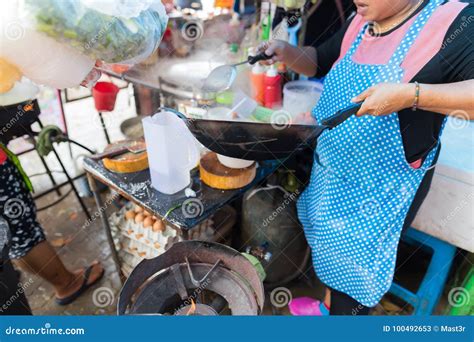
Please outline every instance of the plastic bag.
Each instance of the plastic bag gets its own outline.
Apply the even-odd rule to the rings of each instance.
[[[48,86],[59,89],[78,86],[86,77],[93,68],[95,64],[94,60],[78,52],[71,48],[37,32],[25,28],[20,39],[10,39],[6,36],[0,33],[0,45],[2,48],[0,52],[0,57],[10,63],[15,65],[21,72],[25,76],[35,83]],[[2,26],[0,23],[0,32],[2,32]]]
[[[26,78],[22,78],[22,79],[16,82],[14,86],[10,91],[3,93],[0,92],[0,106],[9,106],[15,104],[17,104],[31,100],[34,100],[37,96],[39,92],[39,88],[33,83]]]
[[[0,95],[11,90],[14,86],[16,82],[20,80],[22,75],[21,71],[14,65],[2,58],[0,58]]]
[[[56,88],[74,87],[83,84],[91,87],[100,75],[93,69],[97,59],[112,63],[133,64],[145,59],[152,53],[159,43],[168,21],[162,4],[156,0],[122,0],[118,3],[114,0],[9,0],[0,2],[0,58],[6,62],[1,65],[6,76],[1,80],[0,91],[4,92],[9,90],[20,76],[12,72],[18,69],[25,76],[36,83]],[[7,62],[9,74],[6,74]]]
[[[1,92],[6,92],[23,75],[35,83],[56,88],[76,87],[84,80],[94,67],[96,61],[91,58],[32,29],[21,14],[20,7],[20,0],[11,0],[7,1],[0,1],[0,59],[11,65],[21,73],[15,77],[0,77],[0,83]]]
[[[18,0],[20,4],[20,15],[24,23],[36,31],[42,33],[59,42],[65,43],[81,53],[95,60],[101,60],[107,63],[118,63],[135,64],[147,58],[157,47],[164,33],[167,23],[167,17],[164,7],[159,0],[123,0],[119,2],[111,0]]]

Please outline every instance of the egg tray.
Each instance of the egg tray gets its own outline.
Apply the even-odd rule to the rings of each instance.
[[[151,227],[145,228],[142,223],[136,223],[132,220],[125,219],[125,213],[130,210],[133,210],[135,204],[128,203],[118,211],[114,213],[109,217],[109,221],[116,245],[118,245],[118,250],[127,250],[127,252],[132,253],[136,252],[137,256],[148,257],[153,257],[164,252],[166,247],[172,240],[176,240],[177,235],[177,231],[166,224],[164,232],[154,232]]]
[[[122,262],[124,274],[127,274],[144,258],[150,259],[160,255],[170,248],[175,242],[182,241],[182,237],[178,233],[176,229],[169,225],[165,224],[165,230],[161,232],[159,231],[154,232],[150,227],[144,227],[142,222],[137,223],[133,220],[125,218],[125,213],[130,210],[134,209],[135,205],[129,202],[118,211],[109,216],[109,221],[116,248],[119,252],[119,256]],[[189,230],[189,240],[195,240],[217,242],[226,242],[230,232],[236,220],[236,214],[234,209],[227,206],[218,211],[213,217],[207,219],[198,225]],[[218,217],[224,224],[214,224],[214,216]],[[219,227],[217,232],[214,227]]]

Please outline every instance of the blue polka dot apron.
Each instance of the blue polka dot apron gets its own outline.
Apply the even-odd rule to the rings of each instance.
[[[309,184],[298,201],[298,214],[312,252],[313,263],[318,277],[328,286],[349,295],[365,306],[375,306],[389,289],[393,278],[397,248],[404,221],[415,194],[426,172],[432,165],[439,146],[435,146],[429,153],[419,169],[413,169],[406,160],[402,140],[397,112],[386,116],[375,116],[352,117],[334,129],[325,131],[319,138],[314,156],[315,160]],[[318,104],[313,110],[313,116],[319,122],[351,104],[350,100],[371,86],[383,82],[401,83],[403,76],[401,65],[414,41],[436,8],[443,1],[433,0],[419,14],[387,65],[364,65],[356,63],[351,59],[363,39],[371,39],[366,32],[367,26],[363,28],[347,53],[332,69],[325,79],[324,90]]]

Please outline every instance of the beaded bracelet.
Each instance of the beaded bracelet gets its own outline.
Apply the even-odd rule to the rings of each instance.
[[[419,99],[420,93],[420,87],[419,83],[415,81],[415,95],[414,102],[412,107],[412,111],[416,111],[418,108]]]

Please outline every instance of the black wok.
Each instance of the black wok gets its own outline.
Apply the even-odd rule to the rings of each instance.
[[[187,118],[184,114],[172,109],[166,108],[159,109],[173,112],[184,121],[189,129],[199,142],[212,151],[225,156],[256,161],[264,160],[285,159],[293,153],[309,147],[314,148],[317,139],[325,129],[333,129],[358,111],[362,104],[358,103],[338,111],[332,116],[326,119],[319,125],[307,125],[295,124],[279,127],[275,124],[254,122],[227,121]]]

